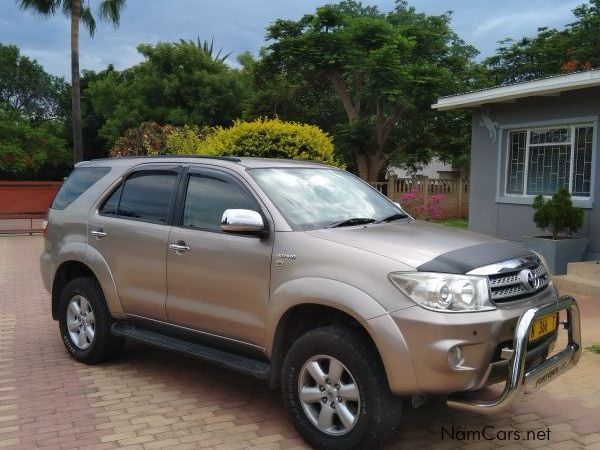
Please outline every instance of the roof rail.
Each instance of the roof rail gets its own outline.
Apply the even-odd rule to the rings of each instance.
[[[91,160],[94,161],[112,160],[127,159],[139,159],[162,158],[186,158],[209,159],[213,159],[239,163],[241,160],[240,158],[231,156],[221,156],[199,155],[192,155],[179,154],[175,155],[156,155],[134,156],[130,156],[111,158],[98,158]]]

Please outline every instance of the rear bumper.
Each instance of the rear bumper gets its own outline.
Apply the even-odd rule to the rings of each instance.
[[[450,397],[447,402],[449,407],[458,410],[492,414],[505,410],[517,399],[523,386],[538,388],[549,382],[576,365],[581,355],[581,340],[579,308],[575,299],[569,296],[565,296],[553,303],[531,308],[524,312],[516,326],[513,345],[513,352],[508,363],[508,373],[504,390],[498,397],[490,400],[481,400],[456,396]],[[529,333],[534,322],[541,317],[562,311],[566,311],[567,319],[564,325],[568,332],[568,344],[563,350],[547,359],[535,367],[526,370],[527,349]]]

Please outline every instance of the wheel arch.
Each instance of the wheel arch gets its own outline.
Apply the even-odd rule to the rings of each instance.
[[[97,280],[97,277],[85,263],[79,260],[65,260],[56,269],[52,283],[51,295],[52,301],[52,317],[54,320],[58,320],[58,307],[61,295],[66,285],[73,279],[81,277],[91,277]]]
[[[276,289],[271,296],[267,344],[265,350],[271,362],[271,370],[269,382],[270,387],[276,388],[279,384],[284,358],[293,341],[303,333],[317,327],[330,324],[342,324],[356,328],[370,343],[380,360],[392,389],[396,385],[401,384],[410,391],[416,384],[412,362],[402,334],[381,304],[364,292],[355,287],[335,280],[315,278],[303,278],[290,281]],[[381,317],[389,320],[370,322],[370,319]],[[398,350],[397,354],[390,353],[390,345]],[[399,368],[405,369],[403,375],[399,377]]]
[[[51,294],[52,300],[52,316],[54,320],[58,320],[58,306],[61,294],[67,283],[73,279],[80,277],[90,277],[96,280],[100,286],[104,295],[110,315],[116,318],[125,318],[126,316],[119,299],[117,289],[107,264],[98,252],[94,250],[91,253],[89,247],[86,253],[86,260],[71,259],[61,262],[57,268],[53,277]]]

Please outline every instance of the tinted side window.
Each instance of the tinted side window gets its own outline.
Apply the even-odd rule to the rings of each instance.
[[[123,186],[119,204],[117,211],[117,215],[155,222],[166,223],[168,218],[169,209],[177,175],[174,171],[145,171],[134,174],[126,180]]]
[[[62,185],[53,202],[50,208],[62,210],[66,208],[111,170],[107,167],[80,167],[73,170]]]
[[[187,192],[185,200],[184,210],[183,225],[202,229],[215,230],[220,230],[220,225],[223,212],[227,209],[246,209],[257,210],[257,206],[254,200],[236,184],[224,180],[206,176],[192,174],[189,178]]]
[[[118,211],[119,202],[121,197],[121,195],[123,188],[123,184],[121,184],[111,195],[107,201],[104,204],[100,210],[101,213],[105,214],[109,214],[116,215]]]

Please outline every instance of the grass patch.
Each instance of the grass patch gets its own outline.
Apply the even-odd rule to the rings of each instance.
[[[437,222],[439,223],[446,226],[463,229],[467,229],[468,227],[468,220],[466,219],[448,219]]]
[[[600,354],[600,344],[595,344],[587,348],[587,350],[595,353]]]

